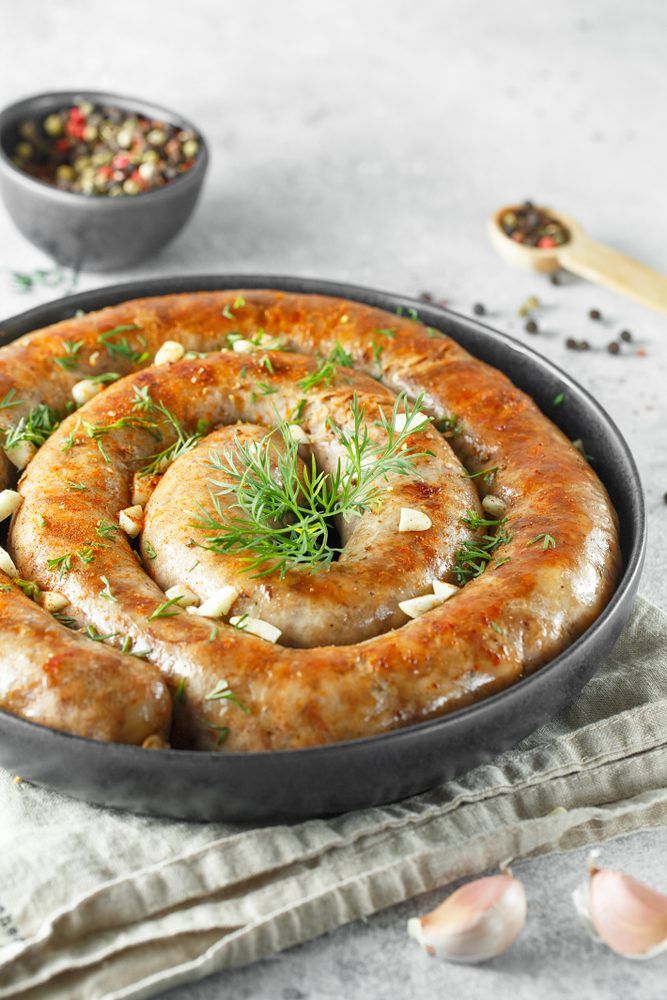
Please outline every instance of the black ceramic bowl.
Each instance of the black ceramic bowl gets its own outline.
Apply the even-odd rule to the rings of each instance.
[[[97,91],[68,91],[43,94],[25,99],[6,107],[0,114],[0,189],[6,208],[17,227],[25,237],[60,263],[76,269],[95,271],[111,271],[125,268],[159,251],[182,229],[192,212],[200,192],[208,162],[208,149],[199,129],[180,116],[164,108],[138,99]],[[190,170],[164,187],[138,195],[121,197],[93,196],[62,191],[25,173],[12,162],[11,155],[18,139],[18,127],[23,120],[39,120],[81,98],[165,121],[184,129],[193,129],[199,134],[200,148],[196,161]]]
[[[473,320],[402,297],[343,284],[268,276],[235,275],[170,278],[119,285],[64,298],[1,323],[0,343],[72,315],[77,310],[94,310],[136,297],[227,288],[271,288],[341,296],[389,310],[417,308],[423,321],[446,332],[474,355],[504,371],[517,386],[531,394],[545,413],[572,439],[582,438],[593,454],[595,468],[608,489],[620,519],[624,571],[613,598],[595,623],[556,659],[508,689],[460,711],[427,722],[374,737],[308,749],[237,754],[179,751],[148,751],[123,745],[100,743],[64,734],[0,712],[0,764],[25,778],[82,799],[144,813],[199,820],[266,821],[324,815],[398,800],[460,773],[510,747],[548,718],[570,704],[613,646],[630,613],[638,584],[645,552],[645,520],[643,496],[636,466],[627,446],[614,423],[589,394],[560,369],[524,345]],[[552,399],[566,390],[567,406],[554,408]]]

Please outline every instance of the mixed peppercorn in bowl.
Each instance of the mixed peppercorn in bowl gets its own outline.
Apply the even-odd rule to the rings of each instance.
[[[192,212],[199,195],[208,164],[208,148],[200,131],[190,122],[174,112],[145,101],[109,93],[69,91],[37,95],[12,104],[0,112],[0,190],[9,213],[21,233],[61,264],[81,270],[110,271],[125,268],[160,250],[182,229]]]

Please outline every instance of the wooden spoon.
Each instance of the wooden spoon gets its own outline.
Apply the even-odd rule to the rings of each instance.
[[[603,244],[589,238],[578,223],[567,215],[544,208],[545,212],[563,225],[569,231],[569,240],[557,247],[541,248],[516,242],[504,233],[500,221],[506,211],[517,211],[517,206],[507,206],[496,211],[489,221],[489,236],[495,248],[513,265],[544,273],[552,272],[560,268],[566,269],[584,278],[636,299],[645,305],[663,313],[667,313],[667,277],[639,262]]]

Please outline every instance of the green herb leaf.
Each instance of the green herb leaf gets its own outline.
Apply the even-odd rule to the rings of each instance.
[[[535,536],[528,544],[529,547],[541,540],[542,542],[542,549],[546,551],[547,549],[556,547],[556,542],[553,536],[547,533],[542,533]]]
[[[0,403],[0,410],[10,408],[15,406],[22,405],[22,401],[14,398],[16,394],[15,388],[10,388]]]
[[[54,410],[45,404],[39,404],[31,409],[27,416],[22,417],[13,427],[5,431],[5,438],[4,445],[5,449],[10,449],[25,441],[31,442],[39,448],[57,428],[60,422]]]
[[[150,352],[137,350],[132,347],[127,337],[120,335],[131,331],[135,332],[141,328],[136,324],[127,324],[118,326],[99,335],[97,339],[106,349],[110,357],[114,359],[118,358],[129,361],[137,365],[142,364],[150,358]],[[145,338],[135,333],[135,338],[139,343],[141,347],[145,347]]]
[[[109,582],[106,576],[100,576],[100,580],[104,583],[104,587],[100,594],[101,597],[111,602],[117,603],[118,601],[117,597],[113,593]]]
[[[251,709],[239,700],[237,696],[233,693],[226,680],[219,680],[212,692],[205,696],[205,701],[228,700],[236,705],[246,714],[251,714]]]
[[[182,596],[179,596],[169,599],[157,607],[147,618],[148,622],[157,619],[174,617],[178,615],[180,611],[180,609],[173,607],[182,600]]]
[[[62,342],[62,346],[65,350],[65,354],[54,358],[55,363],[60,366],[63,370],[71,372],[78,368],[78,355],[84,343],[83,341],[73,341],[70,340]]]

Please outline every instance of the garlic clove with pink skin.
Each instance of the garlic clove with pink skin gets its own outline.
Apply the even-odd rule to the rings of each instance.
[[[633,877],[620,872],[598,868],[591,862],[589,866],[589,880],[574,890],[573,897],[575,907],[592,935],[618,954],[629,959],[642,960],[652,958],[667,950],[667,896],[651,888]]]
[[[524,926],[527,908],[525,892],[522,884],[506,868],[501,874],[478,879],[459,888],[431,913],[423,917],[410,919],[408,923],[408,933],[431,955],[460,963],[481,963],[502,954],[514,941]]]

